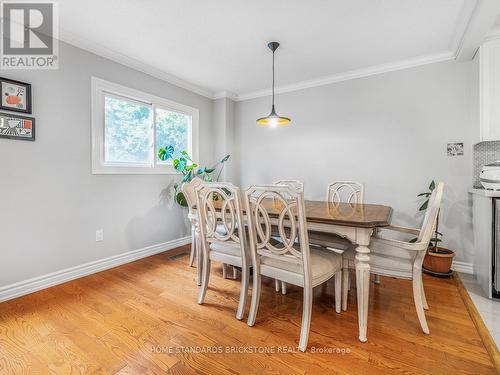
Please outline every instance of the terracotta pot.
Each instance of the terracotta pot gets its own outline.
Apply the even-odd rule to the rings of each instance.
[[[448,273],[451,268],[453,258],[455,255],[454,251],[444,248],[438,246],[439,253],[434,252],[429,249],[424,257],[423,266],[427,270],[438,273]]]

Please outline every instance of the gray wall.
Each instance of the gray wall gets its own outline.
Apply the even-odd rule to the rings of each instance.
[[[417,226],[423,218],[416,213],[418,207],[417,194],[425,190],[432,178],[446,182],[441,222],[447,246],[457,251],[457,260],[472,262],[472,237],[470,205],[467,190],[471,185],[472,167],[472,144],[477,138],[478,122],[474,115],[473,88],[478,84],[471,63],[445,62],[277,95],[277,112],[292,117],[292,126],[273,129],[256,125],[254,120],[270,112],[270,97],[238,102],[236,108],[235,146],[240,156],[232,161],[239,163],[234,167],[239,173],[235,180],[244,186],[256,183],[269,183],[282,178],[298,179],[304,181],[306,198],[324,200],[326,185],[329,181],[342,179],[363,181],[366,188],[366,202],[390,205],[395,209],[393,223]],[[446,157],[446,142],[465,142],[465,157]]]
[[[188,232],[183,211],[168,201],[165,189],[177,177],[170,175],[91,175],[91,75],[185,104],[200,109],[200,160],[207,164],[213,163],[212,136],[212,101],[208,99],[72,46],[60,43],[60,69],[55,71],[3,71],[2,76],[32,83],[33,93],[34,115],[36,119],[36,142],[28,142],[0,139],[0,194],[3,198],[0,207],[0,287],[12,283],[114,255],[186,236]],[[95,229],[104,228],[104,242],[95,243]]]
[[[236,103],[232,100],[227,98],[221,98],[213,101],[213,113],[214,145],[214,156],[215,160],[219,160],[227,154],[231,155],[229,162],[225,164],[223,172],[220,179],[222,181],[234,181],[236,172],[235,169],[236,161],[240,155],[234,147],[234,111]]]

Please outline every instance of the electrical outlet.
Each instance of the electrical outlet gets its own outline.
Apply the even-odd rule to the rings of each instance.
[[[104,237],[103,239],[103,229],[98,229],[97,231],[96,229],[95,238],[96,242],[98,242],[103,241]]]

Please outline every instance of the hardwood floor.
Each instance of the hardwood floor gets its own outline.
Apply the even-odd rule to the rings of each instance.
[[[299,335],[302,307],[302,289],[289,286],[286,297],[274,291],[274,282],[265,278],[259,313],[254,328],[235,318],[240,281],[222,279],[220,265],[214,264],[205,305],[197,305],[196,269],[187,267],[188,256],[170,257],[190,250],[185,247],[154,256],[0,304],[0,374],[263,374],[386,374],[393,373],[416,374],[495,374],[493,365],[453,281],[425,277],[424,282],[430,309],[426,313],[431,334],[427,336],[421,332],[411,296],[411,282],[381,277],[381,285],[371,284],[369,313],[368,342],[362,343],[357,340],[357,319],[355,291],[350,292],[349,311],[335,314],[333,298],[333,280],[324,288],[315,289],[313,313],[308,353],[296,352]]]

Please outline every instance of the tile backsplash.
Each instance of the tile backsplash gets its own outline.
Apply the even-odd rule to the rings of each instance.
[[[482,188],[482,186],[479,179],[479,175],[483,166],[486,164],[491,163],[496,161],[500,161],[500,141],[484,141],[486,142],[481,142],[473,146],[473,157],[474,167],[473,182],[473,186],[477,188]]]

